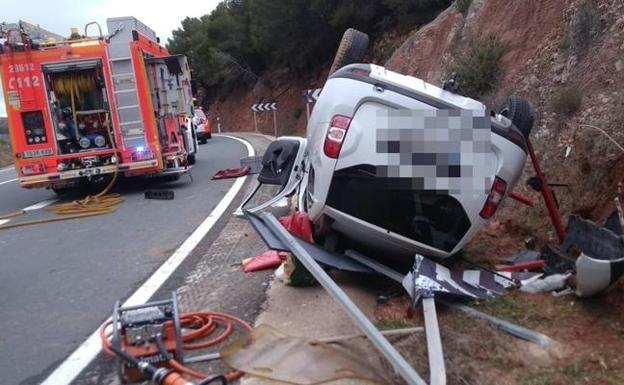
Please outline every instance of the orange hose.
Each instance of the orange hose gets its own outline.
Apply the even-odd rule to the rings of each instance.
[[[191,313],[183,313],[180,318],[181,327],[189,328],[193,326],[194,330],[182,334],[183,346],[184,350],[194,350],[207,348],[218,344],[226,340],[231,334],[235,330],[235,326],[239,326],[245,333],[251,333],[252,328],[248,323],[241,319],[228,314],[215,312],[193,312]],[[169,364],[172,368],[179,372],[198,379],[203,379],[211,375],[202,373],[185,366],[174,359],[170,359]],[[112,324],[112,319],[103,325],[100,330],[100,336],[102,340],[102,348],[105,354],[115,357],[115,353],[110,349],[111,343],[112,331],[106,333],[106,329]],[[225,376],[228,381],[232,381],[241,377],[245,373],[238,371],[233,371]],[[217,335],[212,337],[213,332],[220,326],[223,330]],[[171,325],[172,321],[168,321],[167,326]],[[203,340],[211,336],[210,340]]]

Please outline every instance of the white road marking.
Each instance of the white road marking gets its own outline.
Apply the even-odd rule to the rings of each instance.
[[[229,190],[219,203],[208,216],[156,272],[131,296],[126,300],[122,306],[130,306],[142,304],[148,301],[152,296],[186,258],[220,218],[239,192],[248,177],[243,177],[237,179]],[[59,366],[40,385],[69,385],[80,373],[101,351],[101,340],[99,334],[100,326]],[[221,136],[236,140],[246,145],[248,156],[254,156],[255,152],[251,144],[244,140],[236,137],[221,135]]]
[[[13,167],[15,166],[7,166],[9,167],[2,168],[0,169],[0,173],[3,173],[8,171],[16,169]]]
[[[13,179],[12,179],[0,182],[0,185],[3,185],[17,180],[19,179],[15,178]]]
[[[9,222],[11,220],[9,219],[1,219],[0,222],[0,226],[5,224]]]
[[[22,210],[25,212],[32,211],[44,208],[58,201],[58,199],[48,199],[27,207]]]

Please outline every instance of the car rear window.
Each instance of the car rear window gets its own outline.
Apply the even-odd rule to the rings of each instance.
[[[336,171],[332,180],[326,204],[333,208],[377,226],[449,253],[459,243],[470,227],[470,222],[461,204],[453,197],[442,191],[430,191],[414,188],[414,180],[409,178],[398,178],[378,177],[374,165],[360,165]]]

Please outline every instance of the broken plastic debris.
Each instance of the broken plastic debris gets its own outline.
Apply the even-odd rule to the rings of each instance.
[[[566,288],[567,284],[567,280],[570,278],[571,274],[555,274],[543,278],[538,276],[535,277],[524,282],[520,289],[521,291],[529,293],[547,293],[557,291]]]
[[[590,257],[582,253],[578,258],[576,262],[576,294],[580,297],[588,297],[596,295],[605,290],[613,283],[619,279],[624,273],[624,258],[619,260],[604,260]]]
[[[418,296],[424,292],[438,293],[471,299],[487,299],[503,294],[505,289],[516,286],[516,281],[532,277],[534,273],[503,272],[496,274],[492,272],[479,270],[451,270],[417,254],[412,272],[408,273],[403,280],[403,286],[415,301]]]

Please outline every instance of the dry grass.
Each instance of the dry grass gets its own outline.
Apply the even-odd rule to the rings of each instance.
[[[547,352],[533,344],[516,339],[482,321],[471,318],[460,312],[438,305],[438,312],[449,385],[481,384],[480,385],[579,385],[584,384],[615,385],[624,383],[624,339],[622,333],[621,313],[624,284],[605,297],[582,301],[572,296],[557,298],[550,295],[531,295],[518,292],[512,292],[495,300],[471,305],[482,311],[549,335],[555,342],[553,348]],[[376,312],[377,324],[381,326],[404,327],[413,323],[422,325],[422,316],[417,312],[414,319],[407,318],[406,308],[410,300],[397,298],[379,306]],[[423,377],[428,378],[427,352],[425,340],[421,333],[394,341],[395,345]]]

